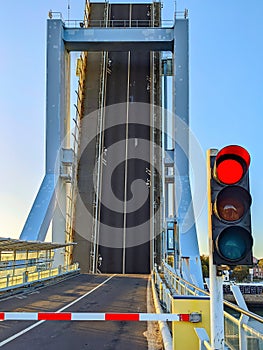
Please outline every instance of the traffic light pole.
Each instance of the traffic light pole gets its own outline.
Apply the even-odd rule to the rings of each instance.
[[[224,350],[224,320],[223,299],[223,280],[222,276],[217,276],[217,267],[210,262],[210,311],[211,333],[211,345],[213,350]]]
[[[250,209],[252,201],[249,186],[249,176],[250,156],[247,150],[241,146],[237,145],[227,145],[220,150],[214,149],[208,150],[207,155],[208,203],[209,247],[210,279],[210,303],[211,331],[211,341],[212,349],[220,350],[224,350],[224,324],[223,301],[223,278],[224,270],[228,267],[232,269],[236,266],[243,265],[251,266],[253,261],[252,254],[253,241],[251,223],[251,216]]]
[[[209,265],[210,297],[210,317],[211,339],[211,348],[214,350],[224,350],[224,321],[223,298],[223,277],[218,275],[217,271],[218,267],[214,265],[213,258],[213,251],[212,228],[212,213],[211,192],[211,188],[210,184],[211,180],[211,173],[210,156],[216,156],[217,150],[213,149],[207,150],[207,163],[208,203],[208,220],[209,242]]]
[[[223,276],[217,276],[217,266],[213,265],[212,259],[213,259],[211,252],[210,251],[209,262],[210,286],[210,320],[211,326],[210,324],[211,330],[211,348],[214,350],[224,350],[224,319],[223,298]]]

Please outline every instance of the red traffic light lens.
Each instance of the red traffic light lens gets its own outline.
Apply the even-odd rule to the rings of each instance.
[[[231,145],[226,147],[219,151],[216,157],[214,173],[217,180],[222,183],[228,185],[234,184],[241,180],[247,171],[249,167],[250,163],[250,155],[243,147],[235,145]]]
[[[243,188],[239,186],[229,186],[220,191],[216,198],[214,205],[214,211],[219,219],[228,222],[232,222],[240,220],[247,212],[251,205],[252,200],[250,194]]]
[[[225,184],[232,184],[236,183],[243,177],[243,173],[244,173],[242,165],[236,160],[232,159],[227,159],[218,165],[217,170],[217,177],[220,181],[221,182]]]
[[[217,249],[222,258],[228,260],[229,263],[233,262],[237,262],[245,257],[252,247],[253,241],[252,237],[249,232],[245,229],[241,227],[237,226],[230,226],[223,230],[217,238],[216,243]]]

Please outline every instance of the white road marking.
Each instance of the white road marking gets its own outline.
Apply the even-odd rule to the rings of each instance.
[[[129,137],[128,133],[129,129],[129,96],[130,88],[129,90],[130,77],[130,73],[131,53],[129,50],[128,55],[128,67],[127,88],[127,96],[126,101],[127,99],[126,118],[126,125],[125,146],[125,167],[124,188],[124,206],[123,233],[123,260],[122,273],[125,274],[126,260],[126,233],[127,211],[127,187],[128,181],[127,177],[128,173],[128,143]]]
[[[155,350],[154,342],[152,338],[152,336],[154,333],[154,324],[151,322],[147,322],[147,330],[144,335],[147,339],[148,345],[148,350]],[[148,313],[152,312],[151,299],[151,277],[148,278],[147,289],[147,313]]]
[[[14,340],[20,336],[26,333],[45,322],[47,322],[43,320],[36,323],[19,332],[8,338],[0,342],[0,347],[1,347],[10,342]],[[90,294],[99,288],[106,283],[111,279],[117,275],[115,274],[111,276],[103,282],[88,292],[70,303],[55,312],[61,312],[73,305]]]

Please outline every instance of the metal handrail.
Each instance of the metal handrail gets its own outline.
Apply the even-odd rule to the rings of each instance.
[[[151,27],[149,28],[156,27],[173,27],[174,23],[173,21],[169,20],[162,20],[164,21],[154,20],[155,21],[144,19],[146,20],[131,19],[133,20],[123,19],[124,20],[118,19],[119,20],[113,19],[115,20],[106,20],[108,21],[100,20],[68,20],[64,21],[66,27],[73,28],[85,28],[89,27],[108,28],[134,28]]]
[[[66,240],[72,242],[74,232],[73,228],[75,219],[74,212],[76,203],[77,187],[78,158],[80,143],[80,134],[81,130],[80,125],[82,101],[82,95],[84,87],[83,84],[83,80],[85,79],[86,59],[86,53],[80,55],[81,64],[79,73],[78,90],[76,91],[77,97],[77,102],[78,103],[74,104],[76,111],[76,115],[73,119],[75,126],[71,134],[73,142],[72,146],[73,152],[73,162],[71,166],[71,170],[72,172],[69,191],[69,203],[67,206],[66,227]],[[67,264],[71,262],[72,247],[65,252],[65,257]]]
[[[196,295],[198,292],[209,297],[210,293],[196,286],[177,275],[175,270],[163,260],[162,264],[165,281],[160,276],[155,266],[154,275],[156,285],[159,291],[159,295],[160,301],[165,309],[168,313],[172,312],[171,307],[171,301],[173,298],[173,289],[178,293],[190,295],[188,294]],[[225,300],[223,304],[242,314],[239,318],[233,316],[224,310],[224,316],[225,322],[230,322],[230,327],[233,324],[238,327],[238,334],[234,332],[233,336],[237,337],[240,345],[240,350],[247,349],[246,342],[247,337],[252,336],[256,337],[261,345],[263,340],[263,335],[261,330],[255,325],[246,324],[248,320],[242,318],[243,314],[249,317],[249,321],[253,320],[263,324],[263,317],[244,309]],[[197,335],[202,349],[212,349],[211,344],[209,344],[209,336],[205,337],[203,333],[197,334]],[[226,343],[225,349],[232,349],[231,340],[231,327],[229,328],[229,323],[226,324],[225,345]],[[203,296],[199,295],[201,299]]]
[[[260,316],[250,311],[248,311],[228,301],[224,300],[224,305],[225,305],[235,310],[236,311],[241,313],[252,318],[257,321],[261,323],[263,323],[263,317]]]
[[[263,340],[263,334],[259,333],[258,331],[251,327],[246,324],[242,324],[243,329],[255,335]],[[238,326],[239,326],[240,322],[237,318],[228,313],[224,311],[224,316],[229,320]]]
[[[208,292],[201,288],[196,286],[188,281],[177,275],[170,265],[169,265],[164,261],[163,260],[162,264],[172,275],[173,273],[173,278],[177,279],[179,281],[183,282],[184,284],[189,286],[195,290],[200,292],[205,295],[210,295],[209,292]],[[190,288],[189,291],[192,294],[196,294]]]
[[[49,18],[52,19],[59,19],[63,21],[64,21],[63,18],[62,13],[60,12],[58,12],[50,10],[48,13]]]
[[[67,28],[83,28],[87,29],[95,27],[102,28],[139,28],[148,27],[146,28],[159,27],[170,28],[174,26],[174,20],[156,20],[148,19],[150,20],[144,19],[146,20],[127,19],[109,20],[105,21],[104,19],[98,20],[89,20],[85,19],[77,20],[79,19],[69,20],[63,20],[61,13],[52,13],[52,19],[61,19]]]
[[[224,300],[224,305],[228,306],[229,307],[235,311],[239,312],[254,319],[255,320],[261,322],[259,323],[263,323],[263,317],[260,316],[250,311],[248,311],[228,301]],[[189,286],[195,290],[200,292],[204,294],[205,295],[210,296],[210,293],[198,287],[187,281],[181,277],[179,277],[167,263],[163,261],[163,266],[172,274],[175,279],[184,283],[184,284]],[[193,294],[195,294],[193,290],[188,289],[189,292]]]
[[[51,19],[59,19],[63,20],[63,22],[69,22],[84,23],[85,20],[86,21],[87,21],[87,17],[85,14],[84,19],[85,17],[84,21],[83,20],[68,20],[64,21],[63,16],[61,12],[58,12],[50,10],[48,13],[48,17]],[[174,15],[175,20],[176,19],[180,19],[182,18],[187,19],[188,17],[188,9],[183,10],[185,11],[176,11]],[[174,22],[171,20],[162,20],[162,23],[166,21],[167,22]],[[152,22],[152,19],[150,19],[149,22]],[[128,22],[131,20],[127,20]],[[103,21],[105,20],[100,20]],[[141,21],[143,21],[142,19]],[[157,20],[156,22],[158,22]]]
[[[101,189],[101,178],[102,174],[101,169],[101,162],[102,160],[101,155],[103,147],[103,131],[105,108],[105,92],[107,73],[107,69],[108,53],[103,50],[100,68],[101,70],[100,76],[99,99],[99,104],[97,126],[96,155],[97,165],[95,168],[95,177],[97,180],[96,189],[93,195],[94,197],[93,201],[95,204],[95,212],[92,229],[91,246],[91,255],[90,253],[91,261],[90,265],[92,273],[96,273],[98,271],[96,264],[96,256],[98,252],[99,230],[99,224],[100,208],[99,201]],[[103,22],[107,23],[109,13],[108,12],[108,5],[105,5],[104,17]]]
[[[79,271],[79,264],[77,263],[68,265],[54,268],[52,268],[40,271],[25,271],[21,274],[17,275],[10,275],[0,278],[0,292],[10,289],[12,289],[27,285],[31,283],[41,281],[52,278],[57,277],[75,271]],[[27,275],[24,273],[27,272]]]
[[[185,11],[176,11],[175,14],[175,18],[177,19],[182,18],[187,19],[189,14],[188,11],[188,9],[183,10]]]

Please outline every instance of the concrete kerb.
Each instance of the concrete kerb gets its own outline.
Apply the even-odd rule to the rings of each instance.
[[[159,328],[162,335],[163,342],[164,348],[166,350],[173,350],[173,343],[171,334],[168,326],[166,322],[164,321],[158,321]],[[153,299],[156,312],[157,313],[163,313],[163,311],[158,299],[158,297],[155,286],[154,282],[153,275],[151,277],[152,289]]]

